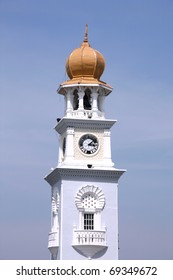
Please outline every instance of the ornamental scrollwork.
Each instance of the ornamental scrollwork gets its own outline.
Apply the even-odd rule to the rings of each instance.
[[[59,204],[59,195],[56,191],[56,194],[55,191],[52,195],[52,211],[53,215],[57,215],[58,214]]]
[[[101,189],[98,187],[94,185],[87,185],[82,187],[78,190],[78,191],[75,197],[75,204],[78,210],[83,210],[85,206],[84,206],[83,202],[85,197],[90,194],[91,195],[94,197],[95,202],[94,206],[96,211],[101,211],[104,207],[106,202],[105,200],[105,196]]]

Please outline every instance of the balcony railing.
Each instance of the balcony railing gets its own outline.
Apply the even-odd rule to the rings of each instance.
[[[51,232],[49,233],[48,244],[48,248],[54,247],[58,247],[59,245],[59,239],[58,232]]]
[[[93,111],[91,110],[87,110],[83,109],[85,110],[80,111],[82,110],[74,110],[70,112],[72,113],[70,113],[72,117],[76,117],[89,118],[93,118]],[[102,112],[98,110],[97,112],[96,110],[95,116],[96,118],[96,116],[100,118],[104,118],[104,112]]]
[[[73,238],[73,245],[93,245],[106,246],[106,230],[99,230],[101,231],[93,230],[80,230],[74,229]]]
[[[106,228],[103,230],[81,230],[74,228],[73,235],[73,245],[74,249],[75,249],[83,255],[90,259],[96,255],[98,253],[102,251],[104,255],[104,253],[107,248],[106,233]]]

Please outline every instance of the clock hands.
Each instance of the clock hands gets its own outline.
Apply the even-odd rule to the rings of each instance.
[[[90,146],[96,146],[97,142],[96,144],[93,140],[87,145]]]

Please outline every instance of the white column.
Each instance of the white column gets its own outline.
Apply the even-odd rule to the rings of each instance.
[[[52,188],[52,220],[51,231],[53,232],[57,232],[59,227],[58,218],[59,201],[59,196],[56,188]]]
[[[84,88],[80,87],[78,92],[79,100],[78,115],[79,115],[83,116],[84,112],[84,101],[83,103],[84,95],[85,95]]]
[[[98,106],[100,111],[102,112],[102,116],[104,117],[104,105],[105,95],[99,95],[98,99],[99,105],[100,106]]]
[[[97,92],[92,92],[92,111],[93,117],[98,117],[98,106],[97,102],[98,94]]]
[[[80,210],[79,215],[79,222],[78,229],[81,229],[79,230],[83,229],[83,214]]]
[[[64,96],[64,116],[66,114],[67,108],[67,98],[65,94]]]
[[[66,143],[65,158],[65,162],[72,161],[74,157],[74,138],[73,140],[74,134],[74,128],[72,127],[68,127],[67,130]]]
[[[51,254],[51,259],[57,259],[57,256],[59,244],[59,223],[58,219],[59,201],[59,195],[56,187],[52,187],[52,211],[51,227],[51,231],[49,234],[49,236],[48,247]]]
[[[109,129],[105,129],[104,132],[104,147],[103,158],[105,162],[105,164],[107,164],[113,166],[113,164],[111,158],[111,133]]]
[[[59,153],[58,160],[58,164],[59,166],[62,162],[63,155],[62,144],[62,137],[60,134],[59,139]]]
[[[94,212],[94,230],[99,230],[97,231],[101,230],[101,213],[100,212],[96,212],[95,214]]]
[[[72,115],[73,108],[72,103],[72,91],[70,90],[68,90],[66,94],[66,105],[67,103],[66,110],[66,115],[67,117],[71,117]]]

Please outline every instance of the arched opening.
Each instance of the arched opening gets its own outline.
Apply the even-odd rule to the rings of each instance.
[[[84,101],[84,109],[87,110],[91,110],[91,109],[92,105],[91,107],[92,100],[91,96],[91,92],[88,88],[85,90]]]
[[[73,93],[73,110],[77,110],[79,106],[79,98],[77,90],[76,89]]]

